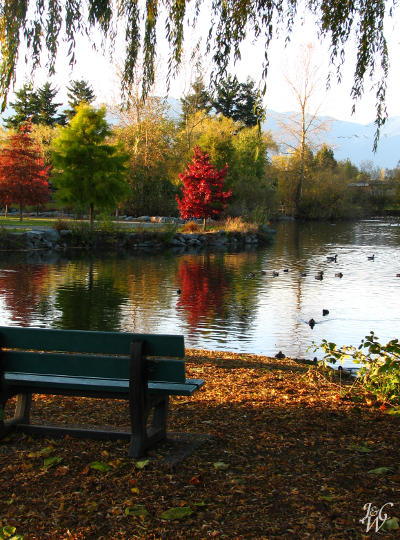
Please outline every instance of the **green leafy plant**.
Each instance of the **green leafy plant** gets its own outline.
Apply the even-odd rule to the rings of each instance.
[[[325,340],[313,350],[322,349],[325,353],[323,358],[318,362],[324,366],[329,362],[335,364],[337,361],[342,362],[346,359],[350,359],[356,364],[361,365],[358,375],[362,385],[366,391],[370,392],[379,400],[387,403],[396,404],[400,404],[400,345],[398,339],[393,339],[384,345],[379,342],[379,339],[372,330],[369,335],[365,336],[358,347],[350,346],[346,346],[338,347],[335,343]]]
[[[16,528],[12,526],[7,525],[5,526],[0,527],[0,538],[1,540],[5,539],[10,540],[23,540],[23,536],[18,534],[14,534],[16,533]]]

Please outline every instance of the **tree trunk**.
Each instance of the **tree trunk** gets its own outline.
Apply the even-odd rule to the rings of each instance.
[[[8,205],[6,203],[5,208],[5,218],[7,218],[8,209]]]
[[[94,219],[94,204],[92,203],[90,203],[89,212],[89,220],[90,230],[93,231]]]
[[[23,217],[23,208],[22,203],[20,203],[19,208],[19,219],[22,223]]]
[[[206,231],[206,219],[204,216],[203,221],[203,231]]]
[[[296,190],[295,199],[295,217],[298,217],[300,200],[301,198],[303,186],[305,178],[305,162],[306,140],[306,127],[305,123],[306,121],[305,110],[303,107],[302,114],[302,126],[301,139],[300,162],[300,175]]]

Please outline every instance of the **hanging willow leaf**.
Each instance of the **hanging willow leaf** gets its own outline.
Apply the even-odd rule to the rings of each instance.
[[[135,0],[124,0],[117,3],[107,0],[4,0],[0,5],[0,92],[3,97],[2,107],[4,111],[10,86],[15,80],[19,53],[24,41],[34,70],[42,60],[42,47],[48,51],[47,66],[50,73],[54,73],[56,57],[60,40],[65,38],[69,46],[69,62],[73,65],[79,52],[75,50],[77,36],[81,34],[94,39],[97,27],[112,49],[117,28],[125,26],[125,59],[121,90],[127,95],[133,82],[140,49],[143,49],[143,92],[145,96],[154,81],[154,68],[157,44],[161,31],[169,44],[168,77],[175,75],[182,60],[184,37],[193,30],[201,15],[210,22],[203,33],[207,38],[207,50],[212,59],[214,67],[213,78],[217,79],[225,73],[230,63],[241,58],[241,45],[250,34],[256,37],[256,46],[264,49],[264,60],[260,68],[260,76],[265,80],[269,65],[269,46],[274,37],[283,33],[288,41],[296,18],[305,17],[309,11],[317,17],[320,37],[328,40],[330,47],[330,60],[340,82],[341,69],[346,57],[346,44],[356,49],[354,80],[351,92],[354,103],[363,96],[365,78],[379,73],[378,82],[372,82],[376,95],[376,146],[380,129],[388,116],[385,105],[386,83],[389,67],[387,46],[384,29],[385,16],[393,16],[398,3],[389,4],[382,0],[355,0],[347,3],[334,0],[307,0],[303,11],[298,0],[287,0],[248,2],[233,0],[215,0],[211,3],[200,0],[169,0],[164,3],[165,23],[157,26],[161,11],[156,0],[148,0],[142,3]],[[188,15],[190,6],[194,6],[192,15]]]

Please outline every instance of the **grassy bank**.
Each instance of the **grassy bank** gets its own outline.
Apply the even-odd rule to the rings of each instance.
[[[391,501],[396,505],[386,509],[390,516],[400,518],[400,467],[398,456],[400,437],[400,420],[376,403],[350,399],[344,389],[353,384],[351,380],[327,379],[317,370],[291,360],[246,355],[189,350],[187,354],[187,376],[206,379],[205,387],[192,398],[175,398],[171,407],[170,431],[208,433],[213,437],[173,469],[166,463],[175,447],[164,445],[149,455],[149,461],[136,464],[127,457],[127,443],[74,440],[33,439],[16,434],[0,446],[0,526],[12,526],[25,538],[124,538],[169,538],[342,539],[374,537],[359,520],[365,516],[364,505],[370,501],[379,507]],[[66,422],[72,417],[77,424],[104,423],[115,426],[128,425],[129,415],[126,403],[95,400],[38,396],[35,402],[33,420]],[[170,519],[163,513],[172,508],[180,508],[185,517]],[[104,472],[91,468],[93,462],[104,463]],[[398,530],[386,534],[395,537]]]

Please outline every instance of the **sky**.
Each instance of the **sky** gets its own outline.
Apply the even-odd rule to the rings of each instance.
[[[349,43],[341,85],[332,85],[330,91],[326,91],[325,82],[329,64],[329,50],[327,44],[318,42],[315,21],[309,15],[304,24],[296,23],[291,42],[286,48],[282,39],[275,40],[270,49],[270,65],[264,104],[266,108],[281,112],[296,110],[296,101],[285,80],[285,75],[293,80],[299,60],[299,51],[302,45],[312,43],[314,47],[315,62],[320,68],[321,86],[314,103],[320,115],[329,116],[337,119],[365,124],[373,121],[375,117],[375,93],[369,89],[370,81],[366,79],[364,97],[357,103],[355,115],[351,115],[352,103],[350,94],[355,63],[355,52]],[[118,69],[123,63],[123,39],[120,40],[111,62],[108,55],[94,52],[86,39],[79,38],[77,44],[77,62],[72,73],[66,59],[66,46],[61,47],[56,67],[56,76],[49,80],[45,69],[39,70],[35,76],[35,85],[39,85],[48,80],[60,90],[58,98],[63,101],[67,101],[65,89],[70,80],[83,78],[92,84],[99,103],[105,102],[118,101],[119,91]],[[394,28],[399,21],[398,13],[396,18],[389,19],[386,26],[386,34],[388,41],[391,66],[387,92],[387,108],[389,117],[400,116],[400,101],[397,96],[400,85],[400,63],[396,61],[399,57],[400,49],[400,39]],[[242,48],[242,61],[230,69],[244,82],[248,76],[259,82],[264,51],[261,44],[253,43],[249,38]],[[171,84],[169,95],[178,98],[189,90],[194,71],[190,61],[184,60],[179,76]],[[165,44],[161,42],[158,57],[158,83],[155,89],[156,95],[164,95],[166,91],[165,77],[167,57],[162,51],[166,50]],[[29,78],[29,69],[20,58],[17,74],[17,90],[23,83],[25,78]],[[190,57],[191,43],[186,41],[186,58]],[[198,25],[198,35],[205,34],[205,29]],[[194,44],[194,32],[188,34]],[[203,65],[208,66],[209,62],[204,60]]]

